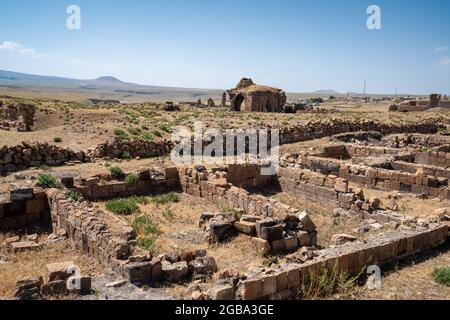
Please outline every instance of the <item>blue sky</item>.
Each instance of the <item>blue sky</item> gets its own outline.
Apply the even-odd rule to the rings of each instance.
[[[125,81],[151,85],[210,88],[228,88],[234,86],[241,77],[252,77],[255,82],[277,86],[292,92],[305,92],[323,89],[333,89],[341,92],[362,91],[363,81],[367,80],[367,91],[375,93],[393,93],[397,85],[399,92],[425,94],[432,92],[450,93],[450,2],[439,0],[372,0],[280,0],[276,1],[254,0],[130,0],[126,1],[86,0],[17,0],[0,2],[0,69],[37,74],[53,75],[77,78],[93,78],[106,75],[115,76]],[[73,3],[81,8],[81,30],[69,31],[66,27],[66,8]],[[377,4],[381,9],[382,30],[371,30],[366,27],[367,6]]]

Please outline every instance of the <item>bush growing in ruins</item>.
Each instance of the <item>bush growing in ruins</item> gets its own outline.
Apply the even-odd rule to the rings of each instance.
[[[106,204],[106,208],[110,211],[117,214],[125,215],[129,215],[133,213],[138,212],[140,211],[139,206],[139,204],[145,204],[148,202],[146,197],[139,197],[135,196],[133,197],[125,198],[121,198],[109,201]]]
[[[50,173],[42,173],[44,174],[39,174],[37,178],[38,185],[47,188],[56,188],[57,186],[57,181],[55,177],[55,176]]]
[[[170,203],[179,202],[180,200],[179,194],[178,194],[174,192],[170,192],[170,193],[165,194],[152,197],[152,202],[157,205],[162,205]]]
[[[112,178],[119,180],[121,180],[125,179],[126,176],[122,169],[120,167],[114,166],[115,167],[110,167],[109,170],[111,174]]]
[[[119,158],[122,159],[129,160],[133,157],[131,155],[128,151],[124,151],[120,153]]]
[[[113,132],[116,137],[122,140],[129,140],[129,137],[123,129],[116,128]]]
[[[159,231],[158,225],[152,220],[150,216],[144,215],[138,217],[133,221],[132,226],[135,231],[137,235],[137,245],[141,247],[154,253],[155,249],[154,250],[155,244],[155,240],[154,238]]]
[[[77,192],[72,190],[68,190],[65,194],[66,197],[74,201],[74,202],[78,202],[81,198],[82,196],[81,194]]]
[[[336,292],[344,292],[350,290],[354,285],[355,281],[359,278],[361,274],[350,279],[347,274],[339,272],[339,264],[337,261],[331,271],[326,267],[324,267],[321,273],[317,275],[312,269],[309,274],[304,274],[302,284],[300,288],[299,295],[300,299],[316,299],[329,296]]]
[[[125,181],[129,184],[137,184],[139,181],[139,177],[135,174],[129,174],[125,177]]]
[[[433,270],[432,276],[434,281],[440,284],[450,287],[450,267],[438,267]]]

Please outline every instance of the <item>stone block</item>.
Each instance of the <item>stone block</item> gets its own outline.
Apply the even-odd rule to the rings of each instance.
[[[271,246],[268,241],[260,238],[254,237],[251,239],[252,245],[259,254],[265,255],[271,252]]]
[[[243,221],[239,221],[235,223],[234,222],[234,227],[239,231],[237,232],[243,233],[248,235],[252,235],[256,234],[256,224],[253,222]]]
[[[41,245],[31,241],[22,241],[20,242],[15,242],[10,245],[13,252],[15,253],[31,251],[37,251],[41,249],[42,247]]]
[[[209,289],[208,293],[210,296],[212,300],[217,300],[224,301],[233,300],[234,298],[234,291],[232,286],[228,285],[224,284],[226,285],[216,285]]]
[[[50,282],[61,280],[65,281],[66,280],[73,274],[78,267],[71,261],[67,261],[65,262],[48,264],[46,265],[47,275],[47,281]]]
[[[41,286],[41,291],[42,295],[46,296],[59,295],[65,295],[67,292],[66,281],[62,280],[55,280]]]
[[[257,300],[262,298],[263,296],[263,283],[261,279],[247,279],[249,280],[241,281],[238,286],[238,291],[241,296],[243,300]]]
[[[135,262],[137,263],[132,263],[124,265],[124,274],[127,279],[132,283],[136,283],[143,284],[149,283],[152,279],[152,263],[150,262]]]

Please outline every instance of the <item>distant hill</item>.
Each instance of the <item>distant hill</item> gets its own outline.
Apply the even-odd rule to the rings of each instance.
[[[90,99],[111,99],[126,102],[135,102],[152,101],[159,102],[168,100],[177,101],[195,101],[199,99],[208,99],[209,97],[219,100],[224,90],[180,88],[142,85],[124,82],[112,76],[103,76],[96,79],[86,80],[65,78],[61,77],[33,75],[8,71],[0,70],[0,94],[7,94],[26,97],[47,98],[87,102]]]
[[[340,94],[340,93],[334,90],[328,89],[321,89],[323,90],[318,90],[313,92],[313,93],[322,94],[333,94],[337,95]]]

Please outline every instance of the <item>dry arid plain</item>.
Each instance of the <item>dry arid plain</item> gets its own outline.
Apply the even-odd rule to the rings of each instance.
[[[22,96],[9,92],[0,98],[0,299],[176,299],[197,300],[326,299],[347,300],[370,299],[450,299],[449,275],[450,179],[450,111],[445,97],[415,97],[405,101],[398,97],[316,94],[293,95],[255,85],[243,78],[238,86],[223,96],[215,94],[209,101],[127,102]],[[179,127],[191,132],[195,121],[200,121],[206,129],[262,129],[279,130],[280,146],[277,172],[271,175],[260,174],[267,162],[250,160],[234,164],[179,164],[172,161],[170,153],[174,146],[170,136]]]

